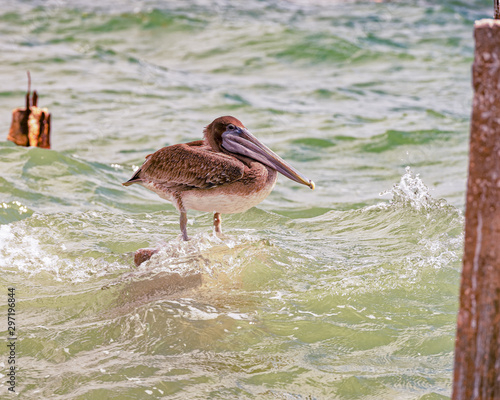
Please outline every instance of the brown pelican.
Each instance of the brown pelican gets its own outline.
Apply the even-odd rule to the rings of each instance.
[[[271,192],[277,180],[277,171],[290,179],[314,189],[314,183],[292,167],[250,133],[238,119],[230,116],[224,116],[216,119],[205,128],[203,140],[165,147],[146,157],[146,161],[124,185],[128,186],[137,183],[155,192],[161,197],[173,203],[180,213],[180,227],[183,239],[188,241],[187,228],[187,209],[214,213],[214,225],[216,234],[222,234],[220,213],[237,213],[245,211],[263,201]]]

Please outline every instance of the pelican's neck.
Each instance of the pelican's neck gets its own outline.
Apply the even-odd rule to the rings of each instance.
[[[219,143],[216,139],[212,129],[212,124],[211,124],[206,127],[205,128],[203,132],[205,144],[209,146],[213,151],[218,152],[224,152],[224,150],[221,145],[222,143],[223,142]]]

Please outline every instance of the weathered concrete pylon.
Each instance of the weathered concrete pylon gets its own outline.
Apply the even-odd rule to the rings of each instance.
[[[465,239],[462,279],[460,293],[460,309],[458,314],[453,393],[452,400],[479,399],[500,399],[500,20],[487,19],[475,22],[475,60],[473,66],[473,77],[474,97],[471,124],[469,174],[467,189]]]

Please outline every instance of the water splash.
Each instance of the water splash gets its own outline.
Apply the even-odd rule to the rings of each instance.
[[[412,270],[414,275],[418,271],[430,266],[435,269],[439,269],[449,266],[453,267],[461,258],[464,236],[462,233],[456,237],[451,237],[447,234],[443,234],[438,237],[430,239],[428,238],[423,238],[417,243],[421,250],[418,254],[411,255],[406,257],[403,264],[410,270]]]
[[[462,253],[464,216],[460,210],[448,204],[446,200],[441,198],[436,199],[430,193],[430,189],[421,179],[419,174],[414,174],[408,165],[404,174],[401,178],[399,183],[393,185],[391,190],[382,192],[380,195],[392,194],[392,198],[387,207],[418,211],[423,213],[423,218],[419,219],[420,223],[409,215],[405,217],[413,222],[414,226],[418,228],[413,235],[417,241],[418,250],[404,258],[403,265],[411,280],[417,276],[423,270],[429,267],[436,269],[448,267],[455,268],[460,259]],[[449,228],[443,231],[442,226],[446,226]],[[438,225],[442,228],[437,229]]]
[[[405,169],[405,173],[401,178],[400,183],[394,184],[392,189],[381,192],[379,196],[392,195],[390,203],[392,205],[412,208],[418,211],[425,210],[429,210],[437,208],[449,207],[445,199],[435,199],[430,195],[430,190],[421,179],[419,174],[414,174],[408,165]]]
[[[131,279],[140,279],[162,273],[173,273],[184,277],[196,274],[201,274],[206,278],[220,283],[229,279],[240,271],[245,264],[252,260],[252,256],[262,251],[263,246],[268,246],[268,242],[247,234],[240,235],[236,237],[228,236],[219,239],[215,234],[201,233],[195,235],[187,242],[180,237],[165,243],[160,243],[157,252],[148,260],[139,265],[136,270],[122,277],[119,281]]]
[[[106,261],[100,258],[84,257],[70,258],[69,255],[64,256],[64,243],[59,244],[59,255],[54,248],[49,248],[37,237],[31,234],[23,226],[11,224],[7,225],[0,225],[0,265],[5,271],[26,273],[30,276],[46,273],[57,281],[83,282],[95,277],[100,277],[112,272],[129,267],[123,263]]]
[[[116,280],[116,273],[129,272],[133,265],[133,249],[161,237],[157,232],[163,232],[164,224],[169,224],[168,218],[160,224],[153,218],[144,217],[135,221],[126,215],[115,216],[103,211],[90,211],[81,213],[33,214],[22,220],[0,226],[0,266],[6,271],[26,274],[30,276],[43,274],[59,282],[82,282],[107,277]],[[140,279],[141,273],[150,277],[158,273],[174,273],[184,275],[199,273],[214,281],[223,281],[238,273],[248,260],[258,256],[268,245],[268,241],[242,233],[235,237],[227,235],[222,239],[209,232],[193,235],[191,241],[185,242],[178,237],[167,242],[159,242],[156,247],[160,251],[131,274],[133,278]],[[116,226],[127,226],[131,224],[135,228],[116,234]]]

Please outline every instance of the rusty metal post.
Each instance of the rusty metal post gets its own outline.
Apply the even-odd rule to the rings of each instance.
[[[473,76],[474,98],[471,122],[469,175],[467,188],[465,234],[465,244],[460,295],[460,309],[458,314],[453,391],[453,400],[485,399],[500,399],[500,20],[487,19],[475,22],[475,60],[473,66]]]
[[[50,149],[51,115],[47,108],[39,108],[37,104],[38,100],[38,93],[34,91],[32,99],[30,99],[31,91],[31,79],[29,71],[27,72],[28,80],[28,90],[26,96],[26,106],[17,108],[12,111],[12,123],[7,138],[9,140],[20,146],[30,146]]]

